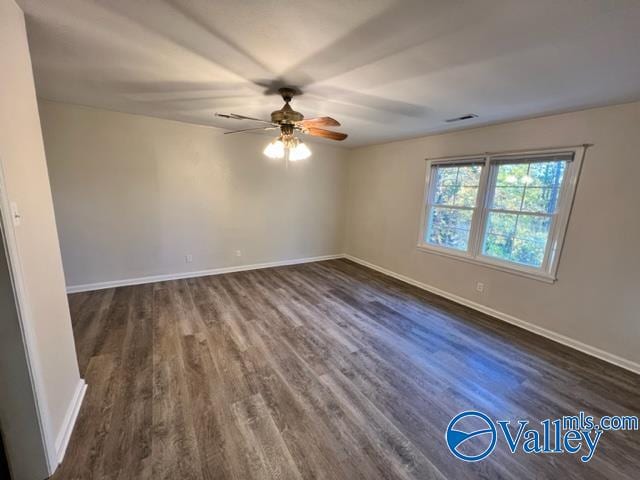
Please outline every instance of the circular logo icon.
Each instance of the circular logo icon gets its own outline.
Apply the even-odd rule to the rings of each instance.
[[[486,414],[475,411],[466,411],[459,414],[452,419],[447,428],[445,436],[448,447],[452,454],[463,461],[472,462],[481,460],[491,454],[495,447],[497,438],[496,428],[493,422]]]

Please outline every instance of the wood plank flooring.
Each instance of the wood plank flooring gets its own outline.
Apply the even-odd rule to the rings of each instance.
[[[69,296],[81,373],[90,385],[64,461],[53,479],[320,479],[335,480],[415,479],[588,478],[637,479],[640,471],[640,432],[605,432],[591,462],[584,464],[574,455],[531,455],[509,453],[504,441],[482,462],[467,463],[454,458],[445,446],[444,433],[450,419],[462,410],[477,409],[496,419],[528,419],[535,421],[585,411],[594,415],[639,415],[640,377],[345,260],[316,263],[90,292]]]

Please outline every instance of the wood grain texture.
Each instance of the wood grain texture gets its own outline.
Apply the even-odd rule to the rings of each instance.
[[[582,409],[598,417],[605,414],[637,415],[640,402],[640,377],[343,259],[323,262],[75,294],[70,297],[80,368],[90,387],[63,463],[54,479],[368,479],[445,479],[636,478],[640,467],[640,432],[605,432],[593,459],[584,465],[573,455],[540,455],[510,454],[503,443],[482,462],[465,463],[451,456],[444,442],[444,432],[451,418],[462,410],[477,409],[496,419],[539,420],[573,414]]]

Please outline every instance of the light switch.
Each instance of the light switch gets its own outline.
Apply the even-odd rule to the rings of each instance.
[[[16,202],[11,202],[10,205],[11,213],[13,221],[14,226],[20,226],[22,217],[19,212]]]

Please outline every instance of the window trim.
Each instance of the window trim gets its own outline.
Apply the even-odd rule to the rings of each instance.
[[[584,145],[531,150],[519,150],[426,159],[426,170],[417,247],[419,251],[434,254],[549,283],[557,281],[557,272],[575,196],[577,184],[586,150],[590,145]],[[482,251],[487,224],[490,195],[495,186],[497,168],[491,167],[501,160],[516,160],[534,157],[555,156],[560,154],[573,154],[573,159],[568,162],[559,196],[557,213],[553,217],[542,267],[538,269],[484,255]],[[472,220],[467,250],[465,251],[429,244],[425,240],[430,202],[435,184],[432,180],[433,167],[439,165],[470,163],[477,163],[480,159],[483,163],[475,211]]]

